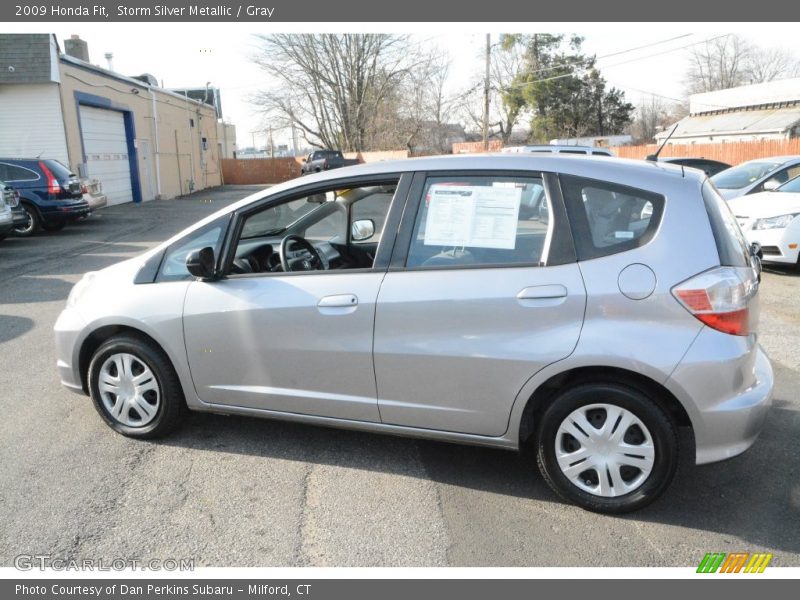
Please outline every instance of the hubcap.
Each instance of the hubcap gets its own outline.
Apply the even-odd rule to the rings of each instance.
[[[561,472],[575,485],[582,490],[601,497],[616,497],[632,492],[644,483],[652,470],[655,457],[655,447],[649,431],[642,421],[629,410],[610,404],[593,404],[579,408],[566,417],[558,428],[555,443],[555,454]]]
[[[111,355],[103,364],[99,372],[98,386],[103,404],[109,414],[118,422],[129,427],[142,427],[150,423],[157,414],[160,404],[160,390],[156,379],[150,368],[136,356],[126,353]]]
[[[28,208],[23,206],[23,211],[27,219],[27,221],[24,225],[20,225],[14,228],[15,232],[22,234],[30,232],[33,226],[33,219]]]

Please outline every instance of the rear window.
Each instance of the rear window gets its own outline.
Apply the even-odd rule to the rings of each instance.
[[[702,192],[705,208],[707,212],[722,266],[743,267],[750,264],[748,245],[736,219],[727,203],[719,194],[710,181],[703,183]]]
[[[572,229],[579,261],[610,255],[636,248],[650,242],[658,227],[665,204],[663,196],[643,190],[596,180],[561,175],[560,179],[564,198]]]
[[[65,180],[70,178],[73,174],[70,169],[65,166],[57,160],[48,160],[44,162],[47,167],[58,180]]]

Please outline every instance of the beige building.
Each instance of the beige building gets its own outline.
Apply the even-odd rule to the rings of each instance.
[[[6,76],[0,76],[0,155],[21,157],[42,156],[59,159],[80,175],[100,180],[111,204],[173,197],[222,184],[220,155],[235,139],[235,132],[219,124],[215,106],[159,87],[152,76],[127,77],[89,63],[86,43],[79,39],[68,40],[69,54],[61,53],[53,36],[45,34],[0,34],[0,69]]]

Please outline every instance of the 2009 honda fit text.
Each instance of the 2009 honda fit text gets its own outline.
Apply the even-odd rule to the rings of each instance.
[[[55,328],[59,373],[65,386],[89,395],[107,425],[127,436],[147,438],[166,434],[180,422],[185,409],[259,416],[512,449],[533,444],[543,477],[560,496],[590,510],[617,513],[641,508],[665,491],[677,466],[679,426],[692,428],[697,464],[718,461],[740,454],[756,440],[771,402],[774,375],[757,339],[759,268],[726,204],[701,172],[662,164],[604,158],[510,155],[415,159],[358,166],[314,175],[257,193],[209,217],[142,256],[84,276],[73,289]],[[519,210],[538,202],[547,210]]]

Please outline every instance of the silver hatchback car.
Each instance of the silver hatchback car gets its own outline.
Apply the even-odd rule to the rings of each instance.
[[[165,435],[179,424],[186,409],[264,417],[510,449],[532,446],[545,481],[562,497],[593,511],[617,513],[638,509],[658,497],[672,480],[679,454],[678,427],[692,428],[697,464],[723,460],[744,452],[756,440],[772,400],[773,370],[757,340],[759,267],[727,206],[702,172],[662,164],[606,158],[506,154],[415,159],[345,168],[282,184],[251,196],[203,220],[140,257],[85,275],[72,291],[55,327],[59,373],[64,386],[91,396],[98,413],[114,430],[137,439]],[[544,212],[519,210],[533,195],[548,206]]]

